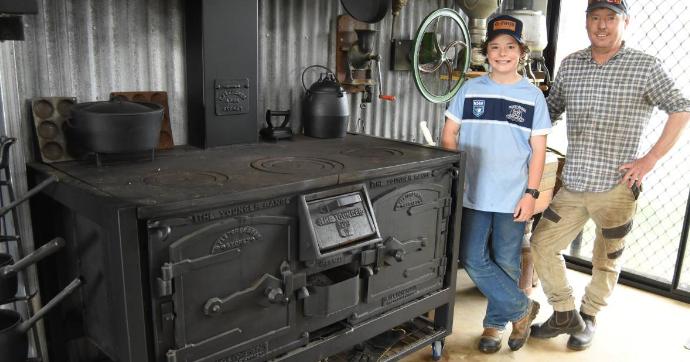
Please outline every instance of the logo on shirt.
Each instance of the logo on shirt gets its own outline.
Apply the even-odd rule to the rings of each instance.
[[[527,111],[524,107],[517,105],[511,105],[510,107],[509,105],[510,114],[506,115],[506,118],[515,122],[520,123],[522,123],[526,120],[523,118],[523,114]]]
[[[483,100],[473,100],[473,113],[475,117],[479,117],[484,114],[485,106],[485,101]]]

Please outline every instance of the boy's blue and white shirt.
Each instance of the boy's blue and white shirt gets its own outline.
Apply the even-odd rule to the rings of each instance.
[[[528,168],[532,151],[529,142],[531,136],[545,135],[551,133],[551,123],[545,99],[541,91],[524,78],[519,82],[507,85],[494,82],[487,74],[467,81],[452,100],[445,114],[447,118],[461,125],[457,149],[467,152],[467,161],[465,173],[466,188],[464,192],[463,206],[476,210],[489,212],[512,213],[525,192],[528,180]]]

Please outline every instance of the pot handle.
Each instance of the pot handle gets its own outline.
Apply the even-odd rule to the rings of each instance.
[[[0,269],[0,276],[5,277],[10,277],[20,271],[54,253],[65,246],[65,241],[62,237],[57,237],[52,240],[35,251],[12,265],[5,266],[4,268]]]
[[[326,67],[319,65],[312,65],[304,69],[301,78],[302,84],[306,92],[308,90],[304,82],[304,76],[307,70],[312,69],[310,68],[318,67],[327,70],[329,73],[334,74],[331,70]],[[336,82],[340,83],[336,77]]]
[[[55,176],[51,176],[42,182],[38,185],[33,188],[19,198],[10,203],[5,206],[0,208],[0,217],[6,214],[14,208],[20,204],[24,202],[50,185],[55,182],[57,182],[60,180]]]
[[[69,117],[65,118],[65,120],[69,127],[74,128],[76,128],[76,126],[72,123],[74,118],[72,117]]]
[[[84,282],[82,278],[78,277],[73,281],[63,290],[54,298],[27,321],[20,324],[17,328],[18,332],[22,334],[27,332],[36,322],[42,318],[51,310],[64,299],[73,292],[81,286]]]

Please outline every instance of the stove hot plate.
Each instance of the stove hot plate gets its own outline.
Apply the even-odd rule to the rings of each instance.
[[[323,158],[299,157],[269,157],[256,160],[251,163],[252,168],[266,172],[280,174],[295,174],[318,175],[328,175],[339,171],[344,168],[343,164],[337,161]]]

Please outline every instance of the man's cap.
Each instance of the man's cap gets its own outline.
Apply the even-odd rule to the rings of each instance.
[[[606,8],[614,11],[619,14],[626,13],[627,15],[629,8],[626,0],[588,0],[588,6],[586,12],[590,12],[592,10],[599,8]]]
[[[522,40],[523,23],[518,19],[508,15],[501,15],[490,20],[487,26],[487,36],[486,41],[489,41],[499,34],[506,34],[512,36],[520,43],[524,42]]]

